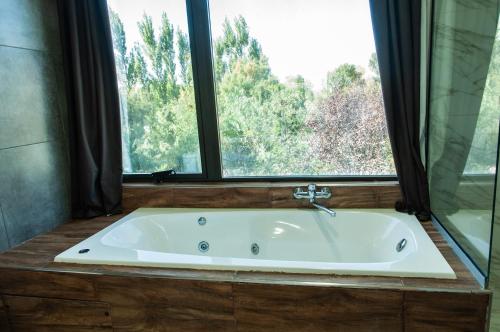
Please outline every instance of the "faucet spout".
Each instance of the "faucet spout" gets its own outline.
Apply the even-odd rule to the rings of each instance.
[[[314,202],[311,202],[312,205],[318,209],[323,211],[327,213],[332,217],[336,217],[336,213],[335,211]]]

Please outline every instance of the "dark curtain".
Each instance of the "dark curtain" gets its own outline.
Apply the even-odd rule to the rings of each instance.
[[[378,59],[389,135],[396,169],[402,195],[402,201],[396,203],[396,210],[415,214],[419,220],[428,220],[430,216],[430,209],[428,185],[427,178],[420,154],[419,140],[420,96],[420,47],[421,5],[420,0],[370,0],[370,6]]]
[[[86,218],[117,213],[121,212],[122,175],[121,134],[119,100],[110,26],[108,17],[106,0],[60,0],[58,4],[66,74],[68,102],[71,167],[72,191],[72,207],[74,216]]]

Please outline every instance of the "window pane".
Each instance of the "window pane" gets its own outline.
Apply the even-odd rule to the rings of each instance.
[[[185,0],[108,0],[109,12],[112,30],[122,115],[123,164],[125,173],[149,173],[173,168],[179,173],[201,173],[200,153],[189,41]]]
[[[315,0],[211,0],[210,5],[211,25],[223,170],[223,176],[329,175],[382,175],[395,173],[387,132],[368,0]]]

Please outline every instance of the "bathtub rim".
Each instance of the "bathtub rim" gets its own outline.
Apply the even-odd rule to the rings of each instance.
[[[388,277],[451,280],[457,279],[456,273],[448,261],[440,251],[420,222],[417,221],[415,217],[389,209],[370,208],[366,209],[336,209],[340,212],[349,211],[349,212],[393,214],[403,218],[414,218],[413,224],[419,233],[423,234],[425,241],[431,243],[434,248],[432,250],[436,251],[440,257],[434,257],[432,259],[443,260],[447,268],[448,272],[433,272],[432,276],[404,271],[376,271],[372,270],[368,271],[361,269],[351,270],[347,269],[334,271],[325,268],[313,270],[309,269],[299,269],[296,271],[291,268],[286,271],[278,271],[261,267],[257,269],[252,269],[252,267],[244,266],[237,269],[226,268],[212,265],[205,267],[201,267],[197,264],[181,264],[169,263],[169,266],[165,266],[165,263],[153,262],[136,262],[132,263],[126,260],[120,260],[116,263],[116,258],[112,260],[100,259],[96,256],[92,262],[87,259],[80,260],[66,257],[66,253],[75,248],[82,242],[90,240],[93,241],[100,238],[114,228],[131,219],[153,212],[161,215],[161,211],[168,212],[190,212],[223,211],[227,212],[250,211],[254,212],[265,211],[269,212],[271,210],[275,212],[282,210],[290,212],[295,210],[308,211],[316,211],[312,209],[288,208],[271,209],[266,208],[158,208],[144,207],[135,210],[72,247],[60,253],[54,258],[54,262],[76,264],[125,266],[181,269],[211,271],[219,271],[265,273],[319,274],[344,276],[367,277]],[[365,265],[378,263],[360,263]],[[121,247],[120,251],[125,250]],[[132,252],[132,249],[126,249]],[[403,273],[407,275],[400,275]]]

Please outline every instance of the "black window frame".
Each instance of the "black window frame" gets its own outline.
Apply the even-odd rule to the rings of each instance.
[[[222,158],[220,150],[215,84],[213,66],[213,59],[209,4],[209,0],[185,0],[186,4],[193,76],[196,109],[202,173],[180,173],[169,175],[165,182],[300,182],[304,181],[327,182],[343,182],[360,181],[365,182],[374,181],[397,181],[397,175],[375,175],[371,176],[357,175],[335,176],[331,175],[319,176],[314,175],[290,176],[250,176],[222,177]],[[146,182],[153,182],[154,178],[151,173],[124,173],[123,178],[123,183]]]

